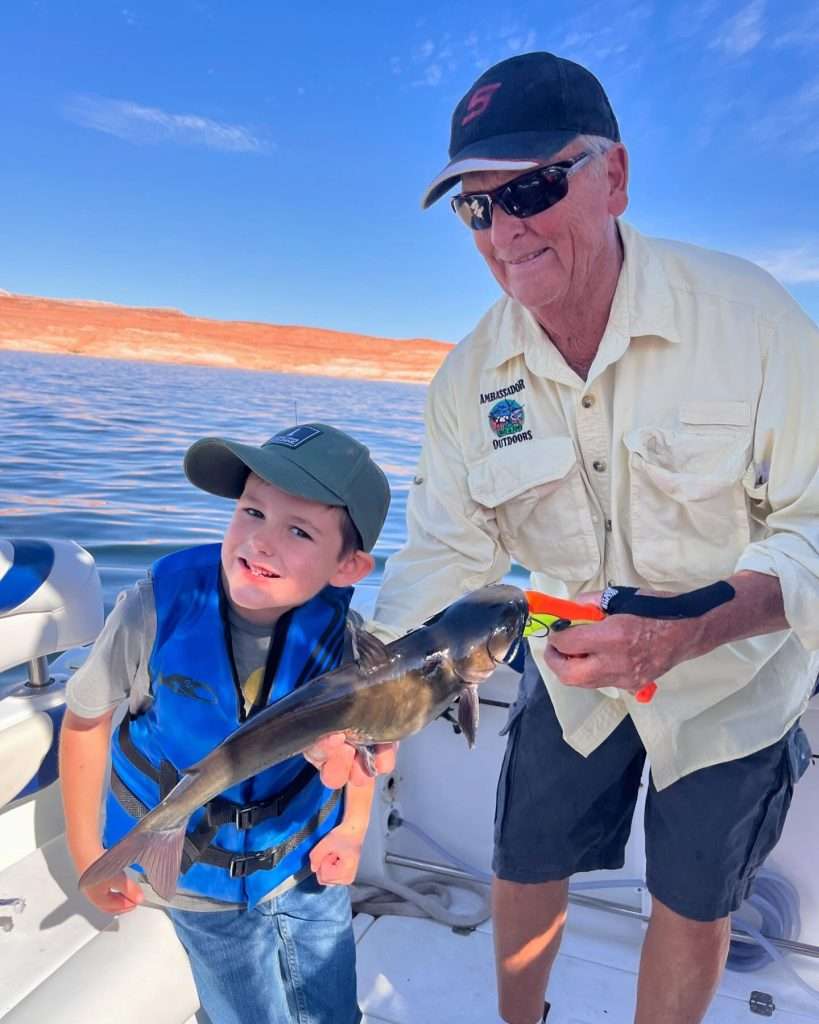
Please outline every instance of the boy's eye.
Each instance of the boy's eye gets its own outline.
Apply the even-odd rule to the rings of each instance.
[[[253,507],[246,507],[244,510],[248,515],[257,518],[264,518],[263,513],[259,510]]]
[[[304,530],[299,527],[294,525],[290,528],[292,533],[296,536],[305,539],[312,540],[312,536]]]

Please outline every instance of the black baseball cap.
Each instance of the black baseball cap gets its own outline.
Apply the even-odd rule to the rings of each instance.
[[[241,496],[249,472],[291,494],[331,506],[345,507],[361,537],[364,551],[370,551],[374,547],[386,517],[390,502],[390,488],[385,474],[372,459],[367,447],[343,431],[322,423],[305,423],[282,430],[258,447],[216,437],[206,437],[194,443],[184,457],[184,472],[195,486],[219,496],[236,499]]]
[[[426,208],[443,196],[463,174],[472,171],[528,169],[547,160],[578,135],[593,135],[620,142],[619,128],[607,97],[597,78],[581,65],[547,52],[530,52],[501,61],[481,75],[458,104],[453,113],[449,151],[450,161],[430,184],[422,199],[422,207]]]

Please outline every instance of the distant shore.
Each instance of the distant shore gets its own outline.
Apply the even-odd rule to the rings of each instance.
[[[128,307],[87,300],[60,300],[18,295],[0,291],[0,349],[154,362],[198,365],[366,380],[427,384],[453,345],[423,338],[401,341],[346,333],[320,328],[198,318],[176,310]]]

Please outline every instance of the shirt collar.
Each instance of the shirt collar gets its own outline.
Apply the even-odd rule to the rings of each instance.
[[[674,322],[672,293],[666,270],[643,236],[624,222],[617,221],[624,249],[624,260],[601,350],[611,334],[627,339],[643,336],[657,336],[675,344],[681,340]],[[500,300],[490,315],[495,318],[493,350],[485,362],[488,369],[496,369],[515,356],[522,355],[531,372],[557,380],[575,377],[534,316],[516,301],[507,297]]]

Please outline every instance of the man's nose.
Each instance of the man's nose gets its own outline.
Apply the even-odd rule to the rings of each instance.
[[[492,222],[489,230],[493,246],[501,248],[525,232],[526,228],[525,222],[521,219],[505,212],[496,202],[492,209]]]

